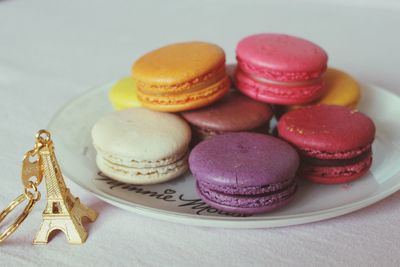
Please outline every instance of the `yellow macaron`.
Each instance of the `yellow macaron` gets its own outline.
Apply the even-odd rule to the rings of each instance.
[[[348,74],[342,71],[333,68],[329,68],[323,76],[323,80],[327,89],[325,94],[323,96],[318,102],[318,104],[337,105],[353,108],[356,108],[361,96],[361,92],[359,84]]]
[[[109,93],[109,98],[112,105],[116,110],[120,110],[133,107],[137,107],[141,106],[141,105],[137,97],[136,88],[136,83],[132,77],[127,77],[120,80],[113,85]]]
[[[343,106],[348,107],[354,109],[356,108],[361,97],[361,92],[359,84],[348,74],[340,70],[332,68],[328,68],[322,77],[325,89],[325,92],[321,98],[313,102],[303,105],[297,105],[287,106],[285,110],[291,110],[299,108],[306,106],[318,104],[335,105]]]

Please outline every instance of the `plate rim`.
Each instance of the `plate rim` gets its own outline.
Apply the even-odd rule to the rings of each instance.
[[[62,170],[63,175],[68,179],[83,189],[87,191],[103,201],[119,208],[133,212],[137,214],[161,220],[196,226],[234,228],[264,228],[281,227],[304,224],[329,219],[347,214],[369,206],[383,199],[400,190],[400,182],[391,188],[377,194],[372,195],[360,200],[336,207],[293,215],[289,215],[269,216],[268,218],[260,217],[228,217],[218,217],[202,215],[188,214],[149,207],[122,199],[97,189],[86,185],[72,175],[67,170]],[[68,101],[55,112],[46,127],[52,132],[53,124],[64,110],[80,99],[95,92],[111,86],[115,81],[92,87],[92,88]],[[360,83],[361,87],[368,87],[381,93],[400,99],[397,94],[382,87],[372,84]],[[396,173],[387,180],[394,179],[397,175],[400,179],[400,173]]]

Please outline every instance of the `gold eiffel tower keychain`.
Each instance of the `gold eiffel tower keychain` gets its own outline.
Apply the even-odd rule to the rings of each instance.
[[[85,217],[92,221],[96,220],[97,216],[96,212],[82,204],[79,199],[73,196],[65,183],[55,155],[53,143],[49,132],[45,130],[40,130],[36,135],[35,147],[26,153],[23,160],[21,177],[24,188],[24,193],[19,196],[9,204],[9,206],[0,213],[0,223],[4,220],[7,215],[26,199],[29,203],[17,218],[4,232],[0,234],[0,243],[12,234],[27,217],[41,197],[38,187],[42,181],[43,177],[45,178],[47,193],[47,204],[43,214],[43,220],[40,228],[33,242],[35,244],[47,244],[50,233],[55,230],[61,230],[66,236],[69,243],[78,244],[82,244],[86,239],[88,235],[82,223],[82,219]]]

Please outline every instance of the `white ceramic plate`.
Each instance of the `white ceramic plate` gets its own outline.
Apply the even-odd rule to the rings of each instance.
[[[226,214],[208,206],[201,201],[195,192],[193,175],[189,174],[170,182],[158,185],[146,186],[136,186],[120,183],[99,175],[95,162],[95,151],[91,143],[90,131],[95,122],[103,115],[113,110],[106,95],[111,85],[106,85],[92,90],[69,103],[56,114],[49,125],[55,144],[57,155],[64,175],[79,185],[105,201],[111,204],[130,211],[155,218],[175,222],[202,226],[240,228],[260,228],[284,226],[313,222],[338,216],[363,208],[380,200],[400,189],[400,101],[399,97],[383,89],[372,86],[363,86],[363,95],[360,110],[372,117],[377,127],[376,139],[373,145],[374,160],[371,170],[361,179],[350,184],[334,185],[318,185],[301,180],[299,190],[293,201],[287,206],[275,212],[245,217],[235,214]]]

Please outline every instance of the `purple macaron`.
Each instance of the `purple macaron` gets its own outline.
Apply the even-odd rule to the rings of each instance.
[[[252,214],[270,211],[286,205],[293,197],[297,189],[295,178],[296,172],[299,166],[299,157],[295,149],[286,142],[271,136],[255,133],[240,132],[220,135],[199,144],[193,149],[189,157],[190,168],[197,181],[197,190],[202,199],[209,205],[224,211],[246,214]]]

